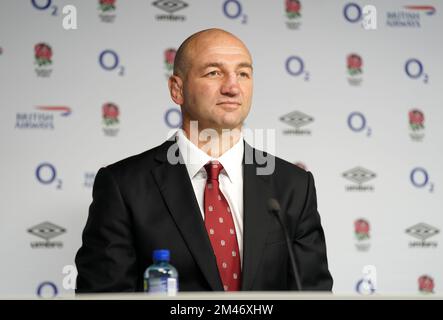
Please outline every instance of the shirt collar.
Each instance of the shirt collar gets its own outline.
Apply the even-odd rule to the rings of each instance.
[[[243,135],[241,135],[239,141],[233,146],[218,158],[211,157],[201,150],[188,139],[182,129],[179,129],[176,134],[177,136],[177,143],[182,157],[184,161],[189,175],[191,179],[201,170],[205,170],[204,165],[210,161],[216,160],[220,162],[231,182],[236,182],[236,180],[242,176],[242,166],[244,151],[244,142]]]

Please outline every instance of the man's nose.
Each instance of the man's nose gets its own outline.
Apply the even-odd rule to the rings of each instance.
[[[221,93],[227,95],[234,96],[239,94],[240,93],[240,89],[238,80],[236,74],[229,74],[224,80],[221,89]]]

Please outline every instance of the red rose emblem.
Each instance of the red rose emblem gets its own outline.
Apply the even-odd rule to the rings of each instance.
[[[301,9],[301,5],[299,1],[297,0],[286,0],[285,2],[286,10],[286,14],[289,19],[297,19],[301,17],[300,11]]]
[[[118,108],[115,104],[111,103],[106,103],[108,104],[103,105],[103,117],[106,118],[116,118],[119,116],[119,112]]]
[[[115,104],[111,103],[107,103],[103,105],[102,109],[103,119],[105,124],[107,125],[111,125],[119,122],[118,119],[119,114],[119,110],[117,106]]]
[[[347,64],[348,68],[353,69],[360,69],[362,66],[362,60],[360,56],[356,54],[352,54],[347,57]]]
[[[409,112],[409,120],[411,124],[422,124],[424,121],[424,115],[421,111],[414,109]]]
[[[51,59],[52,57],[52,50],[50,46],[48,44],[44,43],[39,43],[34,46],[35,63],[39,66],[43,66],[52,63]]]
[[[416,109],[409,111],[409,121],[410,127],[413,131],[417,131],[423,129],[424,129],[424,114],[420,111]]]
[[[424,275],[425,276],[421,276],[418,280],[419,286],[419,290],[422,292],[432,293],[434,289],[434,282],[432,278],[430,276]]]
[[[297,0],[286,0],[286,11],[292,13],[298,13],[300,11],[301,7],[301,3]]]
[[[100,0],[99,3],[100,9],[104,12],[111,11],[115,10],[115,0]]]
[[[49,45],[48,45],[44,43],[40,43],[36,45],[35,45],[34,49],[35,53],[35,57],[38,59],[49,60],[51,60],[52,55],[52,51]]]
[[[164,54],[165,62],[165,63],[169,65],[173,65],[174,63],[175,56],[176,54],[176,50],[172,48],[165,50]]]
[[[102,5],[113,6],[115,5],[115,0],[100,0],[100,4]]]
[[[355,227],[355,232],[360,234],[362,233],[364,234],[368,234],[370,229],[369,224],[366,220],[362,219],[358,219],[360,220],[355,221],[354,225]]]

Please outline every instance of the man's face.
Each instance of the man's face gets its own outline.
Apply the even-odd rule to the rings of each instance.
[[[224,34],[218,34],[200,39],[191,47],[188,53],[189,68],[183,78],[183,98],[182,109],[185,121],[198,120],[199,128],[229,129],[240,128],[250,109],[251,105],[253,85],[252,70],[252,62],[249,52],[239,40]]]

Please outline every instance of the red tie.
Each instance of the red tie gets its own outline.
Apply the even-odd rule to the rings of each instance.
[[[228,203],[220,189],[218,180],[219,174],[223,167],[219,162],[214,161],[205,165],[207,176],[207,182],[205,187],[204,196],[205,224],[216,259],[219,272],[225,291],[240,291],[241,273],[239,250],[234,224],[230,208]]]

